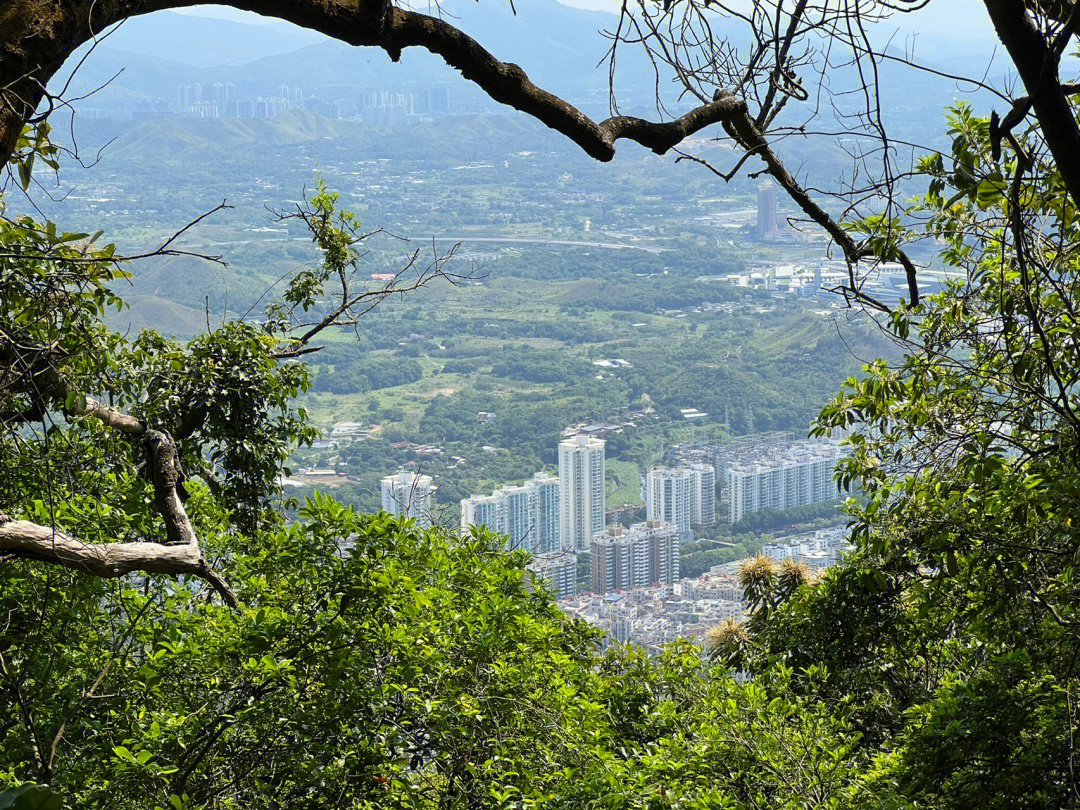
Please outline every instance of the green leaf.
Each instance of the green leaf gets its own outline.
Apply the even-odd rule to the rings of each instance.
[[[0,810],[62,810],[62,803],[59,797],[46,786],[30,784],[0,792]]]
[[[23,190],[27,190],[30,184],[32,175],[32,169],[33,157],[32,155],[18,162],[18,171],[21,185]]]

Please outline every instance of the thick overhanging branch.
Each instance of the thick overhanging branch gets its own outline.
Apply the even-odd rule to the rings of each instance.
[[[107,427],[130,436],[141,437],[146,453],[146,477],[153,484],[155,493],[155,506],[165,523],[169,545],[197,544],[197,538],[180,496],[183,479],[183,475],[174,439],[166,431],[150,428],[140,419],[108,407],[92,398],[82,396],[66,397],[67,386],[57,375],[55,384],[70,402],[68,406],[69,413],[77,416],[94,418]]]
[[[437,55],[496,100],[528,114],[574,141],[589,155],[604,162],[614,158],[616,140],[630,139],[658,153],[666,152],[687,137],[746,108],[743,100],[730,96],[700,106],[672,122],[655,122],[619,115],[597,123],[569,103],[535,85],[518,65],[500,61],[471,37],[440,18],[395,7],[381,0],[225,0],[222,5],[283,19],[353,45],[380,47],[396,60],[404,48],[419,47]],[[0,160],[6,161],[12,153],[18,129],[28,120],[43,97],[43,87],[73,51],[108,26],[132,16],[170,8],[198,5],[194,0],[45,0],[42,5],[51,7],[54,23],[46,28],[12,10],[10,21],[0,10],[0,31],[11,31],[21,41],[6,50],[0,41],[0,88],[4,88],[6,117],[0,115]]]
[[[197,543],[172,545],[144,542],[104,543],[84,543],[61,531],[24,520],[15,520],[0,513],[0,554],[58,565],[77,572],[103,578],[114,578],[137,572],[175,576],[185,575],[197,577],[209,583],[222,597],[227,604],[234,607],[238,604],[236,595],[218,573],[214,571],[203,556]]]
[[[163,520],[166,532],[166,543],[84,543],[58,530],[21,520],[13,520],[0,513],[0,553],[57,564],[81,572],[103,577],[118,577],[133,571],[197,576],[209,582],[231,606],[236,604],[235,594],[202,556],[198,539],[183,503],[183,474],[174,440],[168,432],[148,427],[143,420],[109,407],[93,398],[71,393],[67,382],[53,369],[37,378],[46,385],[41,399],[64,404],[69,415],[95,419],[103,425],[140,441],[145,452],[145,476],[153,484],[155,508]]]

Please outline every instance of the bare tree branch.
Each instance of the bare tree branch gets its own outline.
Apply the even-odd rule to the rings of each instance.
[[[0,550],[17,558],[30,559],[61,566],[77,572],[103,578],[114,578],[137,572],[175,576],[190,575],[207,581],[222,597],[229,606],[235,607],[238,603],[235,593],[211,567],[201,553],[198,544],[170,545],[140,542],[110,543],[84,543],[59,530],[24,520],[15,520],[0,513]]]

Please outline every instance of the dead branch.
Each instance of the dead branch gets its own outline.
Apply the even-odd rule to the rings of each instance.
[[[84,543],[59,530],[24,520],[15,520],[0,513],[0,550],[16,558],[29,559],[57,565],[81,573],[103,578],[116,578],[134,572],[175,576],[187,575],[197,577],[209,583],[230,607],[238,606],[237,596],[218,573],[213,570],[201,553],[198,544],[168,545],[144,542],[104,543]]]

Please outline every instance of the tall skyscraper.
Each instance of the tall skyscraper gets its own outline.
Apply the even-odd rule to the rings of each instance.
[[[659,467],[649,470],[646,476],[646,516],[649,521],[660,521],[677,526],[680,541],[689,543],[692,539],[691,530],[694,496],[694,476],[690,468],[676,468]]]
[[[602,439],[585,435],[578,435],[560,442],[558,449],[558,475],[560,495],[560,540],[564,548],[580,552],[588,551],[593,536],[603,531],[605,522],[605,443]]]
[[[426,529],[432,525],[433,496],[437,488],[434,484],[431,476],[408,472],[403,472],[385,477],[381,480],[381,501],[382,509],[394,515],[405,515],[416,520],[419,526]]]
[[[712,465],[704,463],[695,463],[691,465],[692,480],[692,497],[691,524],[695,526],[706,526],[715,523],[715,485],[716,479],[715,470]]]
[[[767,181],[759,187],[758,194],[756,232],[759,237],[763,237],[775,232],[777,228],[777,197],[776,188],[771,181]]]
[[[590,549],[591,590],[598,595],[616,590],[650,586],[654,584],[674,584],[679,578],[680,543],[676,526],[654,519],[625,528],[614,525],[592,539]]]
[[[559,539],[559,496],[558,479],[545,473],[537,473],[533,478],[518,486],[508,486],[497,489],[490,495],[472,496],[461,501],[461,528],[464,535],[470,527],[484,525],[499,534],[506,535],[508,548],[521,548],[537,554],[562,551]]]

